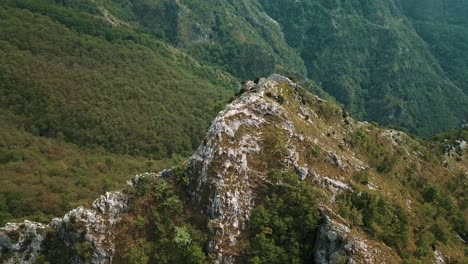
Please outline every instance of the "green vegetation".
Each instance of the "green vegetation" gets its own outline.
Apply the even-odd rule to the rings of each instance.
[[[167,0],[123,0],[116,3],[101,0],[89,3],[99,15],[104,8],[116,17],[146,33],[160,38],[185,51],[201,61],[221,67],[241,79],[251,79],[277,72],[315,81],[327,92],[335,97],[353,116],[379,122],[384,125],[394,125],[422,136],[428,136],[441,131],[457,128],[468,120],[467,73],[468,57],[464,51],[468,48],[467,22],[463,11],[468,10],[468,4],[457,1],[445,2],[441,0],[428,1],[421,3],[414,1],[393,1],[379,0],[367,3],[358,0],[346,1],[307,0],[292,2],[288,0],[273,1],[263,0],[244,2],[221,0],[188,0],[176,2]],[[75,4],[75,8],[84,9]]]
[[[291,4],[286,1],[260,1],[253,3],[226,1],[195,1],[97,0],[61,1],[5,0],[0,5],[0,107],[2,111],[2,132],[31,138],[30,144],[44,140],[61,143],[63,149],[73,146],[79,153],[96,152],[99,156],[119,154],[122,161],[129,155],[140,163],[126,170],[119,169],[119,177],[147,167],[144,162],[190,155],[199,144],[211,120],[232,94],[235,81],[229,74],[215,68],[220,68],[242,79],[264,76],[274,72],[287,74],[302,81],[308,89],[328,98],[320,87],[338,99],[353,115],[380,122],[385,125],[396,125],[424,135],[458,126],[467,115],[466,84],[466,21],[461,10],[466,10],[466,4],[452,2],[441,9],[440,0],[427,3],[420,10],[414,1],[398,3],[394,6],[382,1],[364,5],[357,0],[341,4],[317,0],[302,1]],[[1,215],[2,220],[31,215],[41,211],[48,215],[61,214],[65,209],[94,197],[100,188],[110,189],[104,185],[119,186],[125,180],[103,179],[108,172],[96,173],[89,161],[65,180],[84,191],[80,198],[73,194],[48,198],[53,209],[34,206],[24,212],[13,212],[12,208],[35,196],[27,188],[2,195]],[[36,172],[24,170],[33,163],[31,158],[25,163],[23,147],[6,140],[1,144],[0,157],[3,178],[15,179],[17,185]],[[40,177],[63,176],[64,167],[73,167],[69,159],[62,159],[62,165],[36,151],[35,158],[41,160],[40,166],[50,168]],[[396,163],[379,151],[377,170],[388,173]],[[327,104],[318,109],[323,116],[333,116],[335,109]],[[413,23],[415,30],[407,23]]]
[[[409,212],[397,203],[389,201],[382,195],[371,191],[366,191],[341,194],[337,199],[339,207],[340,214],[348,220],[352,225],[360,227],[367,231],[371,236],[383,241],[388,245],[398,250],[399,254],[404,258],[407,263],[424,263],[431,262],[433,258],[433,247],[436,246],[452,244],[458,242],[450,240],[456,237],[455,232],[462,237],[466,237],[466,216],[463,220],[462,211],[457,206],[454,198],[446,193],[442,197],[438,188],[433,186],[429,186],[423,191],[424,203],[412,204],[415,216],[410,216]],[[450,214],[446,209],[449,205]],[[416,248],[412,250],[413,244]]]
[[[129,248],[124,257],[124,261],[125,263],[134,264],[144,264],[149,263],[149,258],[147,254],[149,253],[147,253],[150,249],[149,250],[148,245],[145,240],[141,240],[138,244]]]
[[[234,93],[237,79],[251,79],[277,72],[299,79],[310,90],[324,97],[334,96],[353,116],[400,127],[423,136],[460,126],[468,115],[468,35],[467,4],[462,1],[362,1],[305,0],[301,1],[158,0],[5,0],[0,3],[0,187],[0,223],[24,219],[45,222],[79,205],[88,205],[101,193],[122,187],[132,175],[144,171],[155,171],[177,164],[198,147],[212,119]],[[309,142],[299,160],[333,178],[338,169],[323,161],[325,150],[354,155],[371,169],[352,173],[347,169],[338,172],[345,183],[354,182],[353,193],[343,192],[336,200],[340,214],[354,227],[396,249],[407,263],[426,263],[433,260],[434,248],[453,250],[454,259],[462,259],[468,238],[468,213],[467,178],[460,157],[448,171],[440,165],[445,145],[468,138],[467,129],[435,135],[431,140],[398,147],[382,143],[382,130],[364,124],[336,147],[329,131],[324,148]],[[320,218],[318,208],[320,197],[308,181],[299,182],[296,175],[282,173],[290,139],[274,125],[274,117],[265,116],[271,122],[261,134],[264,147],[252,166],[262,172],[271,171],[257,202],[246,237],[241,237],[241,260],[250,263],[312,263],[315,232]],[[214,258],[208,252],[208,220],[206,215],[193,210],[187,188],[189,181],[182,168],[172,179],[144,179],[132,193],[134,198],[130,212],[123,218],[117,239],[116,263],[212,263]],[[83,241],[67,248],[53,231],[49,231],[40,263],[78,256],[84,263],[92,258],[91,246]],[[319,114],[317,129],[331,128],[337,138],[347,127],[337,125],[344,115],[335,103],[314,101],[313,112]],[[311,131],[297,115],[300,107],[311,106],[312,96],[299,89],[286,90],[281,96],[268,95],[286,107],[292,98],[301,97],[301,102],[287,109],[300,133]],[[68,227],[84,240],[82,227],[72,224]],[[347,168],[354,168],[352,156],[343,155]],[[251,131],[237,130],[236,139]],[[378,191],[364,189],[375,184]],[[344,257],[336,260],[343,263],[348,260]]]
[[[130,228],[119,233],[117,241],[122,241],[117,246],[117,253],[115,261],[119,263],[133,263],[137,264],[150,263],[181,263],[202,264],[210,260],[209,255],[204,251],[208,242],[207,217],[192,210],[190,204],[190,200],[186,189],[187,185],[183,170],[179,169],[177,175],[166,180],[153,178],[142,178],[136,190],[131,193],[137,195],[137,199],[133,202],[131,214],[123,220],[122,225]]]
[[[263,144],[265,147],[263,153],[268,164],[268,169],[272,170],[277,169],[281,169],[283,164],[283,160],[288,156],[288,150],[286,146],[287,141],[287,137],[284,131],[278,130],[271,130],[264,134],[264,140]]]
[[[317,205],[320,197],[315,190],[306,184],[298,180],[297,175],[285,173],[270,173],[272,184],[269,188],[264,200],[258,208],[254,211],[250,222],[252,235],[251,241],[246,250],[246,256],[244,261],[248,263],[309,263],[313,261],[313,251],[316,228],[320,217]]]
[[[113,261],[117,263],[142,264],[153,263],[177,263],[202,264],[213,261],[205,251],[207,240],[207,217],[190,209],[190,201],[186,191],[183,171],[181,168],[176,176],[167,180],[156,178],[141,178],[136,189],[126,189],[127,194],[136,195],[129,213],[125,215],[119,226],[120,232],[116,234],[116,253]],[[49,230],[44,244],[46,249],[40,258],[38,263],[70,263],[72,256],[78,256],[83,262],[88,263],[92,256],[92,246],[85,241],[83,229],[71,219],[66,230],[73,231],[77,242],[71,247],[66,246],[55,231]]]
[[[398,3],[407,17],[409,17],[417,32],[429,44],[428,46],[433,54],[439,62],[441,67],[455,84],[463,89],[466,95],[468,91],[468,77],[467,73],[468,69],[468,54],[465,52],[468,47],[468,22],[466,14],[468,11],[468,4],[463,1],[426,1],[422,2],[413,0],[405,1],[400,0]]]
[[[61,140],[34,136],[6,121],[3,115],[0,119],[3,124],[0,128],[0,226],[9,221],[24,218],[41,222],[48,222],[52,217],[59,216],[71,209],[81,205],[89,206],[94,199],[105,192],[120,189],[130,177],[143,171],[158,171],[174,164],[171,160],[156,161],[142,157],[135,157],[110,153],[102,149],[85,149]]]
[[[34,135],[63,139],[68,142],[89,147],[102,147],[113,153],[148,156],[157,159],[171,157],[174,153],[188,155],[197,147],[215,113],[214,106],[220,101],[226,100],[230,93],[226,88],[230,87],[229,77],[211,68],[201,66],[191,58],[150,37],[126,29],[112,28],[106,23],[86,14],[56,18],[57,14],[65,15],[73,11],[39,1],[6,1],[6,6],[1,9],[1,47],[0,88],[2,109],[12,114],[13,123]],[[94,28],[90,33],[88,27]]]
[[[352,177],[353,177],[353,180],[363,185],[367,185],[369,183],[368,178],[368,173],[365,171],[357,171],[359,172],[355,172]]]
[[[379,143],[380,139],[378,137],[379,132],[377,131],[369,133],[363,131],[363,129],[359,129],[353,134],[351,138],[350,143],[354,150],[364,155],[369,159],[369,163],[373,165],[379,173],[389,173],[395,166],[397,162],[397,157],[387,148],[383,145]]]
[[[400,192],[408,193],[416,202],[408,204],[408,200],[401,200],[400,196],[393,201],[406,206],[396,205],[406,216],[409,226],[410,235],[405,247],[399,247],[401,256],[409,263],[426,263],[432,261],[434,247],[439,248],[443,246],[449,246],[460,247],[461,240],[466,241],[468,232],[467,201],[466,189],[468,184],[466,173],[454,171],[449,173],[435,169],[444,159],[444,147],[448,144],[455,144],[457,140],[466,139],[466,129],[462,129],[437,135],[428,141],[420,141],[413,147],[418,153],[423,153],[424,165],[428,168],[416,168],[414,163],[405,168],[397,157],[404,153],[398,148],[391,150],[388,146],[386,152],[381,152],[383,145],[372,136],[375,130],[369,130],[365,133],[357,131],[352,142],[359,148],[365,146],[368,151],[366,155],[378,158],[380,152],[389,160],[398,160],[384,175],[391,175],[391,182],[386,189],[403,184],[404,188]],[[343,215],[357,225],[365,225],[364,210],[359,208],[354,202],[348,203],[351,199],[347,196],[340,204]],[[352,176],[356,182],[360,182],[363,177],[362,172]],[[462,250],[457,253],[459,259],[463,264],[463,246]],[[457,149],[458,154],[463,156],[460,161],[464,159],[464,152]],[[372,228],[368,230],[372,235],[377,236]],[[366,173],[366,182],[371,175]],[[379,238],[387,243],[386,238]],[[373,166],[381,166],[379,162]]]
[[[269,74],[273,72],[297,72],[301,74],[305,74],[305,67],[298,54],[285,43],[280,28],[276,25],[266,16],[257,16],[257,7],[250,4],[233,1],[223,0],[185,1],[177,3],[169,0],[148,1],[144,0],[128,0],[127,4],[133,7],[129,9],[132,18],[131,22],[136,22],[147,32],[165,40],[185,50],[200,60],[213,64],[219,65],[241,79],[251,79]]]
[[[355,192],[348,194],[343,194],[338,198],[338,202],[340,209],[340,214],[347,218],[356,226],[360,226],[374,237],[383,241],[388,245],[401,251],[406,247],[409,239],[409,220],[407,215],[401,206],[394,204],[388,202],[384,197],[377,194],[364,191],[366,192]]]
[[[113,25],[101,16],[100,7],[87,1],[71,1],[70,5],[54,4],[50,1],[8,0],[0,3],[0,124],[0,182],[0,224],[23,217],[34,220],[45,221],[79,205],[87,205],[105,191],[121,188],[124,182],[137,173],[157,170],[172,165],[170,160],[190,155],[199,144],[213,118],[231,95],[234,82],[229,75],[210,67],[201,65],[189,56],[125,24]]]
[[[468,127],[464,127],[466,128],[446,132],[437,134],[430,138],[430,141],[432,141],[436,143],[449,144],[455,144],[457,140],[461,140],[468,141]]]
[[[42,256],[40,256],[37,262],[43,264],[51,263],[56,264],[69,263],[69,262],[73,256],[77,256],[79,259],[85,263],[89,263],[92,257],[93,247],[89,244],[85,242],[77,242],[73,247],[69,247],[64,244],[63,241],[55,230],[51,229],[46,231],[47,238],[44,243],[45,249]],[[83,239],[83,234],[77,230],[77,236]]]
[[[355,191],[351,193],[344,193],[336,197],[340,214],[354,226],[360,227],[370,235],[384,242],[397,250],[406,263],[427,263],[433,261],[434,248],[448,246],[461,249],[457,257],[463,264],[463,244],[461,240],[466,241],[468,231],[467,202],[466,188],[468,184],[466,175],[463,171],[447,173],[436,169],[443,156],[443,145],[456,143],[457,140],[466,138],[464,129],[446,133],[435,136],[433,141],[420,141],[416,151],[432,154],[431,158],[427,158],[425,153],[423,164],[428,168],[417,168],[416,163],[410,163],[409,167],[402,166],[406,161],[397,157],[404,153],[400,149],[404,144],[395,148],[387,146],[378,138],[379,130],[369,126],[357,130],[352,136],[350,142],[354,150],[369,161],[376,170],[371,170],[355,172],[352,176],[353,181],[362,185],[353,185]],[[395,196],[388,193],[384,194],[380,191],[370,191],[363,187],[371,182],[376,182],[381,185],[382,190],[389,190],[393,188],[401,188]],[[403,192],[411,198],[412,202],[402,197]],[[399,162],[386,162],[395,160]]]
[[[468,105],[466,85],[468,76],[465,66],[468,60],[464,51],[468,42],[465,26],[451,27],[451,35],[446,34],[442,37],[432,37],[434,41],[424,35],[439,34],[438,25],[428,25],[415,31],[392,1],[374,1],[367,3],[360,1],[333,2],[317,0],[308,0],[291,3],[285,0],[279,1],[259,0],[266,12],[281,25],[288,44],[298,50],[307,68],[310,78],[321,83],[323,89],[332,95],[348,109],[352,115],[387,125],[396,125],[421,135],[429,135],[435,132],[457,127],[466,120]],[[449,20],[454,12],[461,14],[460,9],[467,10],[468,4],[454,1],[445,6],[453,6],[444,13]],[[441,4],[427,7],[427,17],[433,17],[431,12],[440,12],[445,9],[439,9],[443,1],[426,1]],[[411,6],[413,11],[419,12],[420,1],[400,1]]]

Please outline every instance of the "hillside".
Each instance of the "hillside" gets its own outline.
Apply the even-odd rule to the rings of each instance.
[[[19,224],[9,224],[0,230],[1,258],[5,263],[22,261],[44,263],[72,262],[77,263],[234,263],[375,263],[466,263],[467,216],[466,191],[468,167],[466,137],[466,131],[455,133],[446,141],[419,141],[400,131],[384,129],[352,119],[338,106],[313,95],[285,77],[273,75],[268,78],[245,83],[242,94],[217,115],[201,145],[183,166],[153,174],[137,175],[122,192],[107,193],[93,203],[92,210],[80,207],[46,225],[27,221]]]
[[[422,4],[412,1],[377,1],[372,4],[364,4],[358,1],[331,4],[326,1],[310,0],[291,3],[287,1],[214,1],[76,0],[72,1],[20,0],[5,0],[0,3],[0,90],[1,130],[6,136],[0,139],[0,179],[8,188],[0,196],[0,222],[43,214],[49,217],[60,215],[79,203],[89,204],[99,191],[109,185],[106,179],[113,178],[112,188],[119,188],[130,174],[148,167],[163,168],[191,154],[199,144],[212,119],[234,93],[241,80],[277,72],[292,76],[310,90],[327,99],[337,100],[353,117],[407,130],[422,136],[458,128],[468,117],[466,37],[466,4],[458,1],[426,1]],[[52,158],[42,149],[45,145],[72,152],[81,160],[95,152],[96,161],[80,162],[79,169],[67,157]],[[105,171],[114,169],[100,165],[101,156],[137,164],[129,166],[112,176]],[[48,195],[48,182],[60,175],[63,183]],[[31,204],[30,209],[13,209],[17,204]],[[39,171],[44,179],[40,184],[36,179]],[[61,189],[73,190],[69,195],[60,193]],[[50,205],[44,206],[44,200],[50,200]]]
[[[466,73],[468,69],[468,56],[465,51],[468,47],[468,20],[466,14],[468,11],[468,4],[462,1],[455,1],[426,1],[422,3],[418,1],[401,1],[400,5],[405,15],[409,18],[417,32],[427,42],[432,53],[437,59],[443,69],[455,84],[464,90],[466,95],[468,92],[468,76]]]
[[[240,79],[254,78],[275,72],[308,78],[321,84],[322,88],[337,99],[354,117],[401,128],[421,136],[428,136],[438,132],[458,128],[467,121],[468,111],[468,72],[466,12],[468,5],[465,1],[425,1],[380,0],[369,2],[355,0],[351,1],[333,1],[315,0],[293,1],[286,0],[276,1],[259,0],[253,1],[214,1],[128,0],[119,2],[117,14],[141,30],[165,40],[202,61],[221,66]]]
[[[0,117],[2,125],[0,129],[0,225],[4,225],[7,221],[17,221],[24,219],[46,222],[80,205],[90,206],[93,200],[104,192],[120,189],[131,176],[141,171],[157,171],[174,165],[173,161],[168,159],[157,161],[142,157],[134,157],[127,155],[109,153],[103,149],[97,150],[85,149],[61,140],[44,138],[36,136],[17,128],[2,117]]]
[[[39,1],[7,1],[2,3],[1,50],[1,107],[20,118],[16,123],[32,134],[52,138],[62,138],[66,141],[89,147],[99,146],[115,153],[150,156],[156,158],[171,157],[172,153],[189,154],[198,144],[210,120],[217,112],[217,103],[223,105],[232,92],[231,87],[236,87],[229,75],[201,65],[190,57],[168,45],[146,35],[135,32],[125,26],[115,27],[103,18]]]
[[[9,1],[0,2],[0,190],[0,223],[25,217],[46,220],[61,215],[78,205],[88,205],[103,191],[121,188],[129,177],[139,171],[156,170],[172,165],[183,156],[188,156],[197,148],[206,132],[212,119],[233,94],[238,85],[229,74],[201,64],[188,55],[149,35],[139,32],[128,25],[110,21],[106,16],[96,14],[91,10],[80,10],[43,1]]]

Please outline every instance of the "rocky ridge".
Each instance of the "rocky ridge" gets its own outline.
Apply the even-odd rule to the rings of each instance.
[[[242,246],[252,212],[262,201],[262,195],[271,183],[268,176],[271,171],[282,171],[294,173],[306,184],[311,184],[321,191],[324,197],[321,207],[322,221],[317,229],[314,257],[316,263],[332,263],[343,260],[347,263],[402,263],[401,259],[396,250],[377,240],[339,215],[335,199],[343,193],[361,192],[362,188],[405,200],[409,211],[414,198],[401,193],[399,189],[391,187],[395,179],[379,176],[387,170],[389,155],[385,157],[380,165],[356,150],[356,141],[364,135],[371,135],[383,145],[388,153],[398,153],[399,159],[391,164],[392,170],[419,167],[424,170],[424,156],[420,151],[419,143],[404,133],[392,130],[381,130],[367,123],[354,121],[339,107],[307,92],[287,78],[279,75],[273,75],[268,78],[246,82],[242,89],[242,94],[219,113],[210,128],[206,138],[198,149],[187,161],[185,171],[189,179],[188,189],[193,208],[209,216],[210,241],[207,251],[215,256],[215,263],[234,263],[242,253]],[[84,248],[91,252],[91,263],[112,263],[115,252],[115,241],[120,219],[127,213],[133,199],[129,192],[105,193],[95,201],[91,209],[80,207],[46,225],[27,221],[19,224],[11,223],[0,229],[0,259],[7,263],[33,263],[40,258],[51,236],[68,248]],[[128,183],[128,188],[135,188],[142,177],[172,177],[175,171],[170,170],[155,174],[140,174]],[[443,248],[434,252],[434,260],[442,264],[448,251]],[[451,160],[451,170],[467,170],[466,164]],[[359,172],[368,175],[365,181],[359,180],[364,187],[357,186],[354,177]],[[74,263],[87,263],[75,251],[70,259]]]
[[[86,243],[92,247],[92,257],[93,263],[110,263],[114,254],[113,233],[113,229],[115,225],[120,219],[120,215],[127,209],[128,203],[127,197],[123,193],[119,192],[110,193],[108,192],[94,202],[91,209],[80,207],[73,210],[68,213],[62,218],[53,219],[51,223],[47,225],[28,221],[27,220],[22,223],[9,223],[0,230],[0,247],[2,250],[2,257],[7,258],[3,263],[34,263],[45,248],[44,242],[47,236],[52,236],[52,232],[66,247],[70,248],[74,246],[78,243]],[[71,260],[75,263],[82,263],[78,255]]]
[[[213,228],[213,239],[209,249],[217,255],[217,263],[232,263],[239,252],[237,239],[248,226],[248,221],[257,199],[256,195],[268,182],[267,174],[269,170],[262,165],[268,162],[269,156],[266,144],[276,144],[266,140],[268,131],[281,136],[272,140],[283,140],[285,155],[276,161],[282,170],[295,172],[301,180],[310,180],[328,190],[333,200],[338,193],[353,190],[350,186],[339,179],[334,179],[324,175],[304,158],[306,148],[314,145],[324,150],[327,154],[320,162],[330,169],[341,172],[367,169],[368,165],[348,151],[344,152],[332,147],[339,145],[346,146],[343,138],[354,126],[347,127],[346,123],[354,122],[339,108],[335,108],[318,97],[302,97],[300,87],[285,77],[273,74],[270,78],[261,79],[256,83],[249,81],[243,87],[243,95],[230,104],[214,121],[204,143],[189,160],[189,169],[192,173],[194,203],[209,214]],[[316,254],[316,262],[321,263],[328,263],[330,254],[351,256],[355,256],[355,261],[359,263],[366,255],[368,260],[377,260],[368,257],[370,252],[387,259],[386,263],[398,262],[399,257],[390,249],[377,243],[368,244],[365,239],[354,238],[348,245],[349,251],[338,249],[339,239],[323,240],[317,247],[318,252],[326,252],[327,258],[321,253]],[[335,129],[336,125],[323,125],[317,112],[305,105],[311,103],[324,104],[332,114],[342,117],[338,120],[343,126],[340,130]],[[327,232],[333,232],[343,240],[350,228],[344,225],[338,225],[330,216],[324,215],[327,220],[319,230],[327,237]],[[307,134],[309,127],[321,132],[318,137],[310,137],[315,134]],[[386,248],[384,255],[379,248]]]

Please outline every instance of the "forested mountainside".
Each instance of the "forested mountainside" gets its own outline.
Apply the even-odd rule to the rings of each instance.
[[[274,75],[256,82],[249,81],[244,85],[242,94],[225,108],[213,121],[205,139],[195,153],[181,166],[155,174],[137,175],[122,192],[107,193],[95,201],[91,209],[79,207],[45,225],[28,221],[17,224],[11,223],[0,229],[0,260],[8,263],[148,263],[465,263],[467,247],[467,193],[468,161],[467,130],[449,133],[429,141],[418,140],[400,131],[385,129],[352,119],[338,106],[311,94],[285,77]]]
[[[296,1],[286,0],[273,1],[261,0],[242,1],[216,0],[188,0],[184,1],[162,0],[122,0],[106,4],[119,8],[114,14],[142,29],[179,47],[200,60],[221,66],[241,79],[258,77],[273,72],[294,74],[311,79],[321,84],[323,89],[335,97],[353,116],[403,128],[421,136],[427,136],[443,130],[457,128],[468,120],[468,81],[468,56],[465,51],[468,44],[466,18],[467,2],[458,0],[410,1],[388,0],[367,1],[349,0],[345,1],[311,0]]]
[[[12,4],[3,4],[1,29],[2,46],[1,67],[2,87],[1,106],[20,120],[10,119],[32,134],[46,137],[61,138],[68,142],[91,147],[100,146],[112,152],[135,155],[144,154],[157,158],[170,157],[173,153],[188,154],[197,146],[211,119],[230,96],[229,82],[233,80],[227,75],[212,68],[203,66],[188,56],[157,40],[124,27],[114,27],[103,17],[98,17],[39,1],[16,1]]]
[[[37,214],[42,217],[60,215],[79,204],[88,204],[103,191],[122,186],[129,176],[137,172],[163,168],[169,165],[180,156],[189,156],[200,143],[212,119],[239,86],[229,74],[201,64],[189,56],[165,43],[126,26],[118,26],[111,23],[105,16],[86,11],[81,11],[43,1],[0,1],[0,222]]]
[[[465,52],[468,48],[468,18],[466,15],[468,11],[468,4],[463,1],[416,1],[401,1],[400,5],[405,14],[410,20],[418,33],[427,43],[432,53],[437,59],[441,66],[455,84],[464,90],[465,94],[468,93],[468,76],[466,73],[468,70],[468,54]]]
[[[241,80],[254,78],[276,72],[313,80],[334,97],[355,117],[401,128],[421,136],[428,136],[438,132],[458,128],[468,121],[468,56],[465,51],[468,45],[466,14],[468,2],[458,0],[409,1],[391,0],[363,1],[346,1],[310,0],[298,1],[284,0],[274,1],[252,0],[248,1],[210,0],[97,0],[55,1],[7,0],[10,6],[24,8],[33,3],[37,6],[44,5],[42,13],[47,13],[45,6],[53,6],[72,13],[85,13],[95,18],[101,17],[114,27],[137,31],[167,42],[205,63],[223,68]],[[57,19],[62,15],[57,9],[53,16]]]

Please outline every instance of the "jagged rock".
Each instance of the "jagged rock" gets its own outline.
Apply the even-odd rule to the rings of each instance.
[[[48,226],[43,224],[31,222],[26,220],[22,223],[9,223],[4,227],[0,229],[0,259],[5,263],[33,263],[39,255],[42,248],[42,243],[45,238],[46,230]],[[3,258],[5,254],[8,258]]]
[[[106,194],[101,196],[101,198],[94,201],[92,207],[97,210],[102,214],[107,214],[109,223],[113,225],[119,220],[119,216],[125,211],[128,203],[128,197],[121,192],[107,192]]]
[[[194,204],[209,213],[212,219],[210,225],[215,229],[215,234],[211,248],[218,257],[218,262],[229,263],[233,257],[222,253],[234,250],[236,243],[236,238],[246,227],[246,222],[249,218],[254,205],[253,200],[254,181],[250,181],[251,178],[262,178],[260,174],[250,168],[249,159],[262,151],[260,139],[255,133],[244,135],[240,138],[235,136],[240,127],[258,129],[267,122],[265,115],[280,117],[285,121],[280,123],[291,137],[293,133],[293,126],[290,121],[284,118],[284,110],[277,100],[267,100],[266,92],[274,93],[274,87],[280,82],[286,82],[291,83],[291,81],[281,76],[274,75],[267,79],[260,79],[257,84],[248,81],[245,85],[246,93],[232,103],[218,115],[212,124],[206,140],[189,160],[189,169],[192,173],[192,178],[196,178],[193,190]],[[221,166],[216,163],[218,159],[225,160]],[[203,207],[208,204],[208,209]]]
[[[35,263],[38,257],[44,249],[42,244],[47,238],[48,233],[47,230],[53,230],[59,239],[63,241],[65,247],[71,248],[79,242],[88,243],[93,247],[92,263],[111,263],[114,252],[113,232],[113,228],[120,219],[120,215],[127,209],[128,203],[128,197],[120,191],[103,195],[93,203],[93,209],[86,209],[82,207],[77,208],[69,212],[62,218],[53,219],[51,223],[47,225],[28,221],[19,224],[9,223],[4,227],[0,229],[0,258],[6,263]],[[73,263],[85,263],[78,257],[73,257]],[[142,175],[135,177],[138,179]]]
[[[298,175],[301,180],[305,180],[307,178],[308,174],[308,169],[306,167],[302,167],[298,166],[297,168],[296,166],[296,171]]]
[[[314,253],[314,261],[318,264],[341,263],[340,261],[345,261],[345,263],[400,263],[402,262],[398,255],[392,250],[383,244],[375,241],[371,242],[361,234],[357,233],[352,233],[350,228],[338,217],[332,213],[328,209],[324,216],[323,222],[318,229]]]
[[[190,174],[192,179],[191,190],[194,205],[200,210],[208,213],[211,219],[209,225],[212,229],[212,240],[209,245],[209,250],[217,256],[217,263],[232,263],[239,252],[237,244],[240,236],[245,229],[256,201],[255,196],[261,186],[261,181],[267,181],[266,176],[268,171],[264,171],[256,159],[264,151],[263,134],[272,129],[282,131],[286,137],[283,146],[287,153],[286,158],[282,161],[284,170],[289,170],[296,173],[301,180],[306,180],[310,173],[309,166],[303,159],[304,146],[309,142],[298,130],[297,126],[307,126],[313,128],[320,124],[311,121],[311,117],[319,118],[313,111],[303,106],[303,101],[299,95],[293,95],[299,106],[299,111],[289,113],[285,107],[293,102],[281,102],[278,98],[283,93],[286,86],[295,88],[298,87],[285,77],[274,75],[265,79],[260,79],[256,82],[246,82],[243,88],[245,92],[216,117],[211,126],[206,139],[193,156],[188,161]],[[368,166],[349,153],[346,158],[338,156],[334,150],[328,150],[324,161],[331,164],[341,172],[346,171],[348,166],[357,170],[366,170]],[[317,172],[312,170],[313,179],[318,185],[331,191],[331,202],[339,192],[352,191],[348,184],[333,178],[322,176]],[[334,128],[327,131],[333,131],[333,137],[309,139],[323,149],[328,149],[325,144],[332,140],[336,142],[336,146],[345,144],[342,139],[343,132]],[[352,256],[359,254],[359,250],[367,250],[360,244],[360,240],[347,239],[349,248],[346,256]],[[317,97],[308,100],[308,104],[324,104],[324,100]],[[296,115],[302,120],[303,124],[294,123],[292,114]],[[274,120],[273,127],[264,128],[272,123],[268,120]],[[351,152],[346,148],[342,148],[342,152]],[[391,251],[392,257],[397,255]],[[327,256],[334,253],[326,252]],[[342,160],[347,160],[345,165]]]
[[[342,162],[340,158],[336,153],[330,151],[329,150],[327,158],[326,156],[324,160],[335,166],[343,170],[345,169],[345,167]]]
[[[464,150],[468,147],[468,143],[466,141],[462,140],[456,140],[456,145],[457,143],[456,147],[459,151],[463,151]]]
[[[392,130],[394,129],[390,129],[383,131],[382,135],[390,141],[392,145],[397,146],[401,146],[404,141],[404,139],[407,135],[404,133],[400,131]]]
[[[284,146],[288,153],[283,162],[284,169],[296,172],[300,180],[306,180],[309,174],[309,169],[301,156],[306,140],[304,136],[297,131],[296,124],[282,103],[277,100],[279,94],[283,93],[284,85],[296,87],[289,79],[278,75],[274,75],[266,79],[259,79],[257,83],[251,82],[244,84],[245,93],[234,101],[216,117],[210,128],[208,135],[204,142],[189,160],[189,169],[193,182],[191,186],[194,205],[203,211],[207,212],[211,218],[209,225],[213,228],[212,240],[209,248],[212,253],[217,254],[217,263],[231,263],[239,252],[237,245],[238,237],[245,229],[251,213],[255,205],[255,194],[260,182],[266,180],[265,176],[267,172],[263,171],[255,161],[256,157],[264,151],[262,130],[271,123],[266,117],[270,117],[275,121],[273,129],[280,130],[286,135]],[[353,191],[346,183],[335,179],[320,176],[317,172],[313,171],[315,181],[332,192],[332,201],[341,191]],[[324,161],[332,164],[342,172],[347,167],[336,153],[330,150]],[[315,123],[304,117],[317,115],[310,110],[304,108],[299,110],[299,116],[307,126],[314,126]],[[364,164],[353,156],[345,160],[355,168],[367,168]],[[332,139],[337,141],[337,145],[344,144],[338,131],[332,130],[334,135]],[[318,105],[324,103],[323,99],[315,98]],[[301,96],[295,96],[296,100],[302,105]],[[316,144],[320,144],[318,138],[311,140]],[[241,130],[249,130],[244,135]]]

